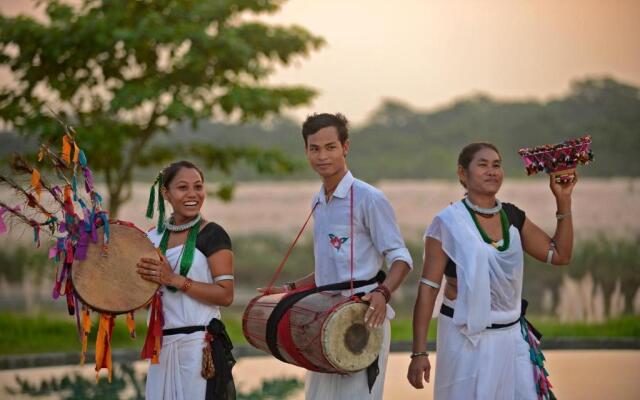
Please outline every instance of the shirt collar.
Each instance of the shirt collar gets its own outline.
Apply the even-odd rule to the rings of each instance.
[[[347,172],[338,185],[335,190],[333,194],[334,197],[342,198],[346,198],[349,191],[355,179],[349,170]]]
[[[346,198],[352,185],[355,179],[349,170],[347,172],[338,185],[331,196],[341,198]],[[316,196],[318,202],[322,203],[326,203],[325,190],[324,185],[321,185],[320,191]]]

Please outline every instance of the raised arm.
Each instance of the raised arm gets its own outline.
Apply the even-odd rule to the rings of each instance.
[[[550,175],[550,188],[556,200],[556,215],[557,223],[554,235],[551,237],[535,224],[527,218],[522,229],[523,247],[525,251],[533,257],[540,261],[556,265],[566,265],[570,263],[572,257],[573,241],[573,230],[571,204],[572,200],[571,195],[578,178],[576,174],[573,182],[565,184],[560,184],[556,183],[554,177]]]

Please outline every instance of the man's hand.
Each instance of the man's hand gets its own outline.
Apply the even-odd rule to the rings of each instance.
[[[384,321],[386,317],[386,300],[383,294],[379,292],[370,292],[363,296],[362,299],[365,302],[369,303],[369,307],[365,314],[364,318],[364,322],[368,324],[370,328],[376,328],[380,326]]]

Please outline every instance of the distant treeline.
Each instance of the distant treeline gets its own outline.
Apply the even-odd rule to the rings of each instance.
[[[518,148],[556,142],[586,134],[592,134],[595,163],[581,171],[585,177],[640,176],[640,88],[608,78],[575,80],[566,95],[546,101],[525,100],[519,101],[503,101],[484,95],[476,95],[459,100],[438,110],[418,111],[397,100],[386,100],[373,112],[365,123],[352,129],[352,151],[349,156],[350,167],[358,176],[367,180],[391,179],[454,178],[457,155],[465,144],[475,141],[490,141],[501,150],[507,174],[512,178],[526,175],[517,153]],[[213,142],[219,145],[276,148],[298,161],[300,166],[298,172],[275,179],[299,179],[313,176],[305,164],[300,124],[285,118],[277,118],[267,122],[237,125],[221,123],[203,122],[195,132],[187,125],[175,127],[170,133],[157,140],[176,142]],[[35,140],[27,141],[10,133],[2,136],[1,156],[17,150],[35,146]],[[258,179],[256,173],[246,166],[239,166],[234,173],[236,179]],[[151,172],[138,175],[145,180]],[[333,112],[341,110],[317,110]]]

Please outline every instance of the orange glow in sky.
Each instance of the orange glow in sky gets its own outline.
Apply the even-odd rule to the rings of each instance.
[[[280,12],[262,19],[276,23],[301,25],[326,39],[327,45],[321,50],[285,69],[281,69],[270,79],[271,83],[306,84],[319,90],[320,94],[311,107],[294,110],[293,115],[298,119],[313,111],[342,111],[355,123],[363,122],[383,98],[399,99],[417,108],[432,108],[444,105],[457,98],[480,91],[501,98],[534,98],[542,100],[563,94],[572,79],[606,75],[640,86],[640,0],[396,0],[289,0]],[[0,11],[9,15],[31,11],[24,0],[2,0],[0,4]]]

